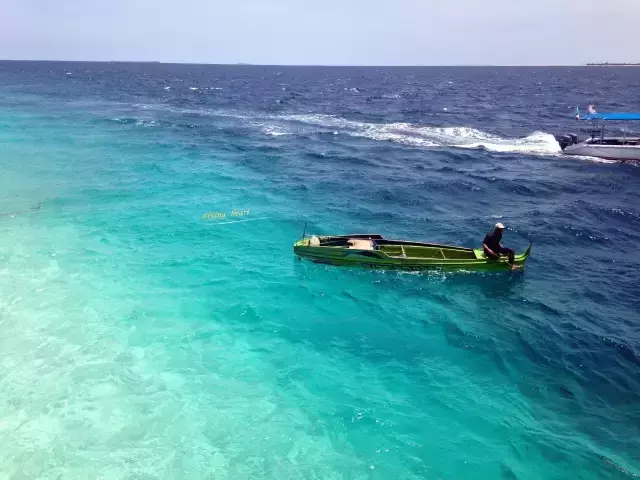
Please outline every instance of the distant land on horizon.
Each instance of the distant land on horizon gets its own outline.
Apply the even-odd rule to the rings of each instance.
[[[636,67],[640,66],[640,63],[627,63],[607,62],[603,62],[601,63],[587,63],[586,66],[631,66]]]

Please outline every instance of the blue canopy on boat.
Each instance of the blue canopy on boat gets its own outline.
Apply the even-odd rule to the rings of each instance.
[[[618,120],[622,121],[627,120],[640,120],[640,113],[596,113],[594,114],[589,114],[582,117],[581,116],[581,120]]]

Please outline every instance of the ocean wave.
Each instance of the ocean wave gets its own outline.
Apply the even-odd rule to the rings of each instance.
[[[341,134],[378,141],[382,141],[417,147],[449,147],[465,149],[483,149],[494,152],[505,153],[516,153],[553,156],[561,154],[561,150],[553,135],[539,131],[522,138],[510,138],[488,133],[468,126],[440,127],[401,122],[387,123],[372,123],[346,119],[338,116],[322,114],[279,114],[273,115],[232,111],[170,107],[163,105],[136,104],[138,108],[145,110],[163,110],[186,115],[233,118],[246,122],[261,129],[263,133],[271,136],[320,134],[329,133],[336,135]]]
[[[567,159],[583,161],[587,161],[595,163],[610,164],[616,164],[620,163],[620,160],[608,159],[589,156],[579,155],[563,155],[563,157]],[[624,163],[630,166],[636,167],[640,166],[640,162],[633,160],[629,160]]]
[[[109,120],[116,123],[128,125],[145,126],[159,126],[163,124],[162,122],[152,119],[144,119],[128,117],[116,117]]]
[[[274,136],[278,136],[293,135],[293,133],[291,132],[283,131],[273,126],[266,126],[262,129],[262,133],[267,135]]]
[[[561,153],[559,146],[553,135],[542,132],[535,132],[523,138],[506,138],[495,135],[470,127],[463,126],[455,127],[444,127],[424,126],[401,122],[381,124],[354,121],[334,116],[319,114],[295,114],[270,117],[274,120],[297,123],[340,131],[339,133],[381,141],[390,141],[406,145],[426,147],[452,147],[472,149],[484,149],[496,152],[510,152],[549,155],[555,155]]]

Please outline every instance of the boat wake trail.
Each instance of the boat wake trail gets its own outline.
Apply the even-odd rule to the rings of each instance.
[[[322,134],[345,135],[379,141],[393,142],[399,144],[418,147],[449,147],[471,149],[483,149],[494,152],[517,153],[540,155],[561,155],[561,149],[553,135],[543,132],[535,132],[523,138],[510,138],[492,134],[468,126],[440,127],[401,122],[391,123],[373,123],[350,120],[335,115],[319,114],[266,114],[228,110],[194,109],[186,109],[155,105],[136,104],[135,107],[146,112],[160,110],[174,114],[191,116],[205,118],[209,121],[224,121],[239,122],[244,126],[261,130],[263,134],[276,137],[291,135],[305,135]],[[136,118],[130,121],[139,126],[142,122]],[[145,124],[155,126],[162,122],[150,123],[147,119]]]
[[[283,115],[267,117],[276,124],[264,125],[263,132],[269,135],[304,134],[330,132],[334,134],[341,134],[381,141],[387,141],[407,145],[425,147],[452,147],[472,149],[484,149],[496,152],[514,152],[545,155],[554,155],[562,152],[553,135],[542,132],[536,132],[524,138],[506,138],[491,134],[469,127],[442,127],[424,126],[407,123],[396,123],[382,124],[353,121],[334,116],[318,114],[304,114],[300,115]]]

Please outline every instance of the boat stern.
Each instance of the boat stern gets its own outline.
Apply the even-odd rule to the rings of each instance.
[[[489,271],[498,270],[508,270],[510,267],[507,256],[503,256],[498,260],[491,260],[487,261],[487,257],[483,249],[474,249],[475,254],[477,259],[485,263],[477,268],[479,270],[485,270]],[[530,255],[532,246],[531,243],[523,253],[514,255],[514,264],[522,269]]]
[[[565,134],[563,135],[556,135],[555,138],[559,145],[563,152],[568,147],[579,143],[577,134]]]
[[[522,268],[525,264],[530,255],[531,251],[532,244],[530,243],[525,252],[519,255],[515,255],[514,260],[516,265]]]

